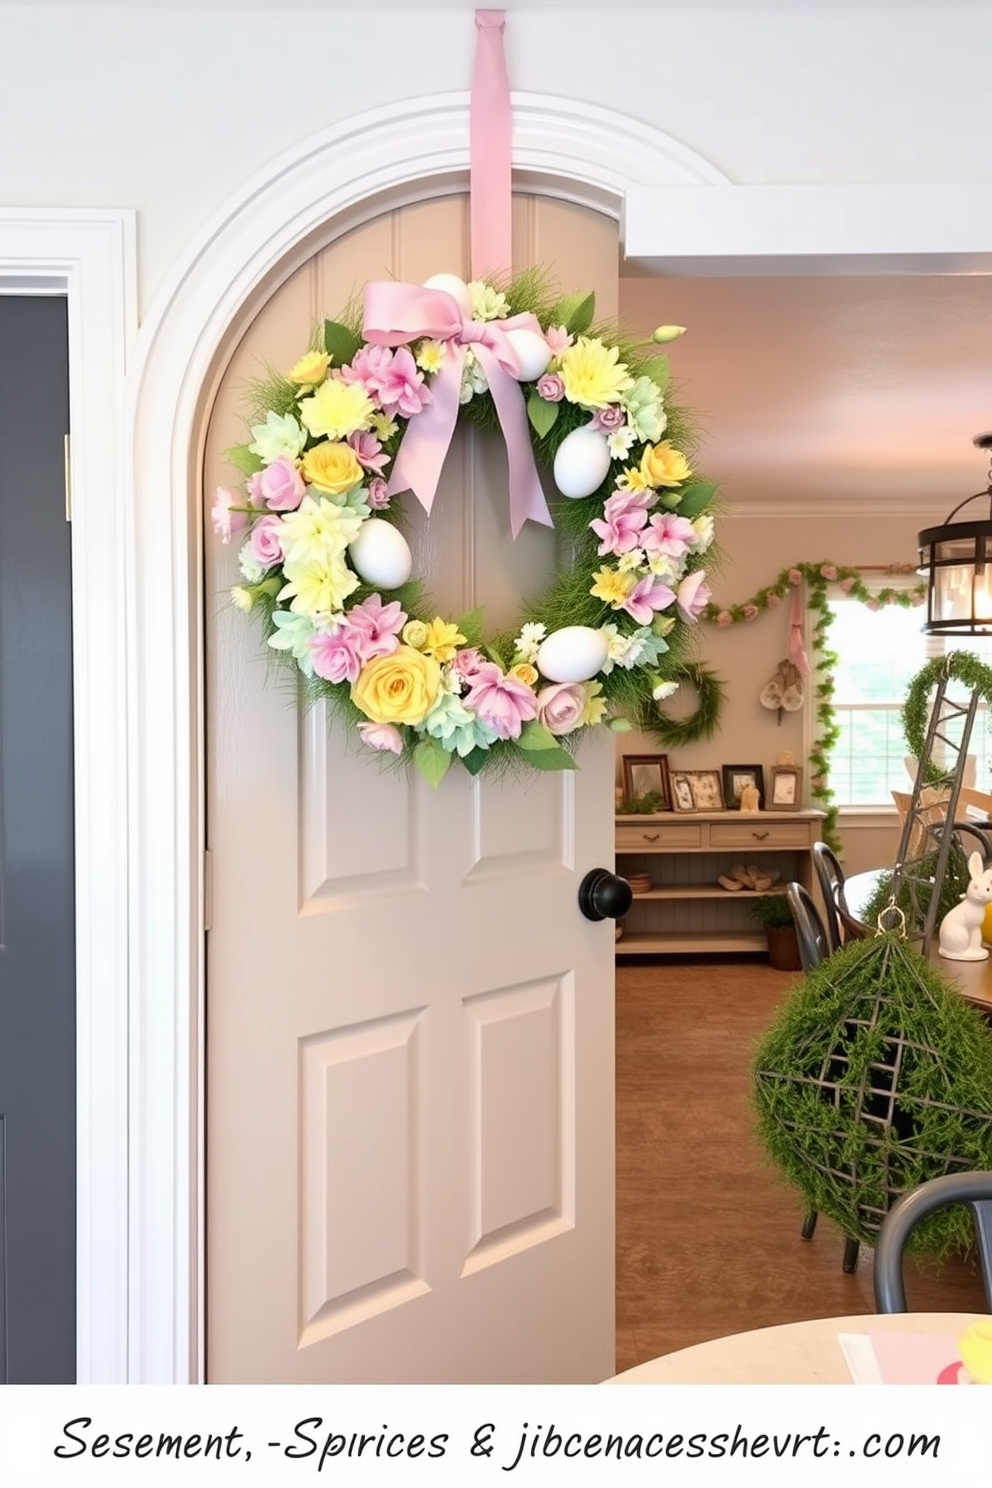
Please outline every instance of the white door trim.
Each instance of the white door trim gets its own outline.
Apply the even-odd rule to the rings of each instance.
[[[127,850],[125,780],[127,761],[124,616],[126,583],[121,488],[118,477],[119,411],[126,359],[136,328],[134,216],[130,211],[0,209],[0,294],[65,294],[68,307],[69,390],[73,487],[72,596],[74,699],[75,899],[77,1059],[77,1377],[80,1383],[114,1383],[127,1377]]]

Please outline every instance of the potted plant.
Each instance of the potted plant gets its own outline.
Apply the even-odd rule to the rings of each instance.
[[[784,892],[777,891],[757,895],[747,903],[747,913],[752,920],[764,927],[768,948],[770,964],[777,969],[787,971],[800,970],[802,965],[795,925],[789,904]]]

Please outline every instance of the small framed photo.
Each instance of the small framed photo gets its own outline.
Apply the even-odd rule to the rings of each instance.
[[[696,808],[694,802],[691,782],[688,772],[671,772],[671,794],[673,810],[677,812],[693,812]]]
[[[764,780],[763,767],[759,765],[723,765],[721,772],[725,805],[727,809],[741,809],[741,793],[747,785],[757,790],[759,807],[764,805]]]
[[[772,766],[769,796],[765,804],[767,810],[798,810],[801,798],[802,772],[800,767],[792,766]]]
[[[677,811],[712,811],[724,809],[719,770],[692,770],[672,772],[671,785],[673,808]]]
[[[664,754],[650,755],[628,755],[623,757],[623,793],[625,802],[638,805],[643,811],[648,805],[655,811],[668,811],[672,809],[672,803],[668,756]]]

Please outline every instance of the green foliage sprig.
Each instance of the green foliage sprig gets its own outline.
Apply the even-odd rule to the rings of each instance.
[[[810,791],[815,803],[825,811],[822,838],[837,852],[842,847],[837,829],[838,813],[830,783],[830,757],[840,735],[833,703],[833,671],[839,659],[829,646],[829,633],[832,617],[828,601],[828,592],[833,585],[874,611],[893,604],[906,608],[921,604],[926,593],[924,584],[908,589],[885,586],[874,591],[868,588],[857,569],[829,562],[800,562],[780,571],[776,578],[742,603],[726,606],[710,603],[701,617],[723,629],[738,623],[751,623],[768,610],[777,608],[801,583],[806,585],[806,604],[812,613],[811,644],[816,706],[816,738],[809,751]]]

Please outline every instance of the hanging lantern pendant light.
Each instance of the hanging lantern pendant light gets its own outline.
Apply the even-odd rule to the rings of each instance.
[[[926,632],[955,635],[992,635],[992,466],[990,462],[989,483],[986,489],[967,498],[954,508],[941,526],[923,530],[918,535],[920,572],[928,577]],[[957,513],[974,500],[989,501],[988,516],[984,519],[954,522]],[[992,451],[992,434],[984,434],[974,438],[976,447]]]

